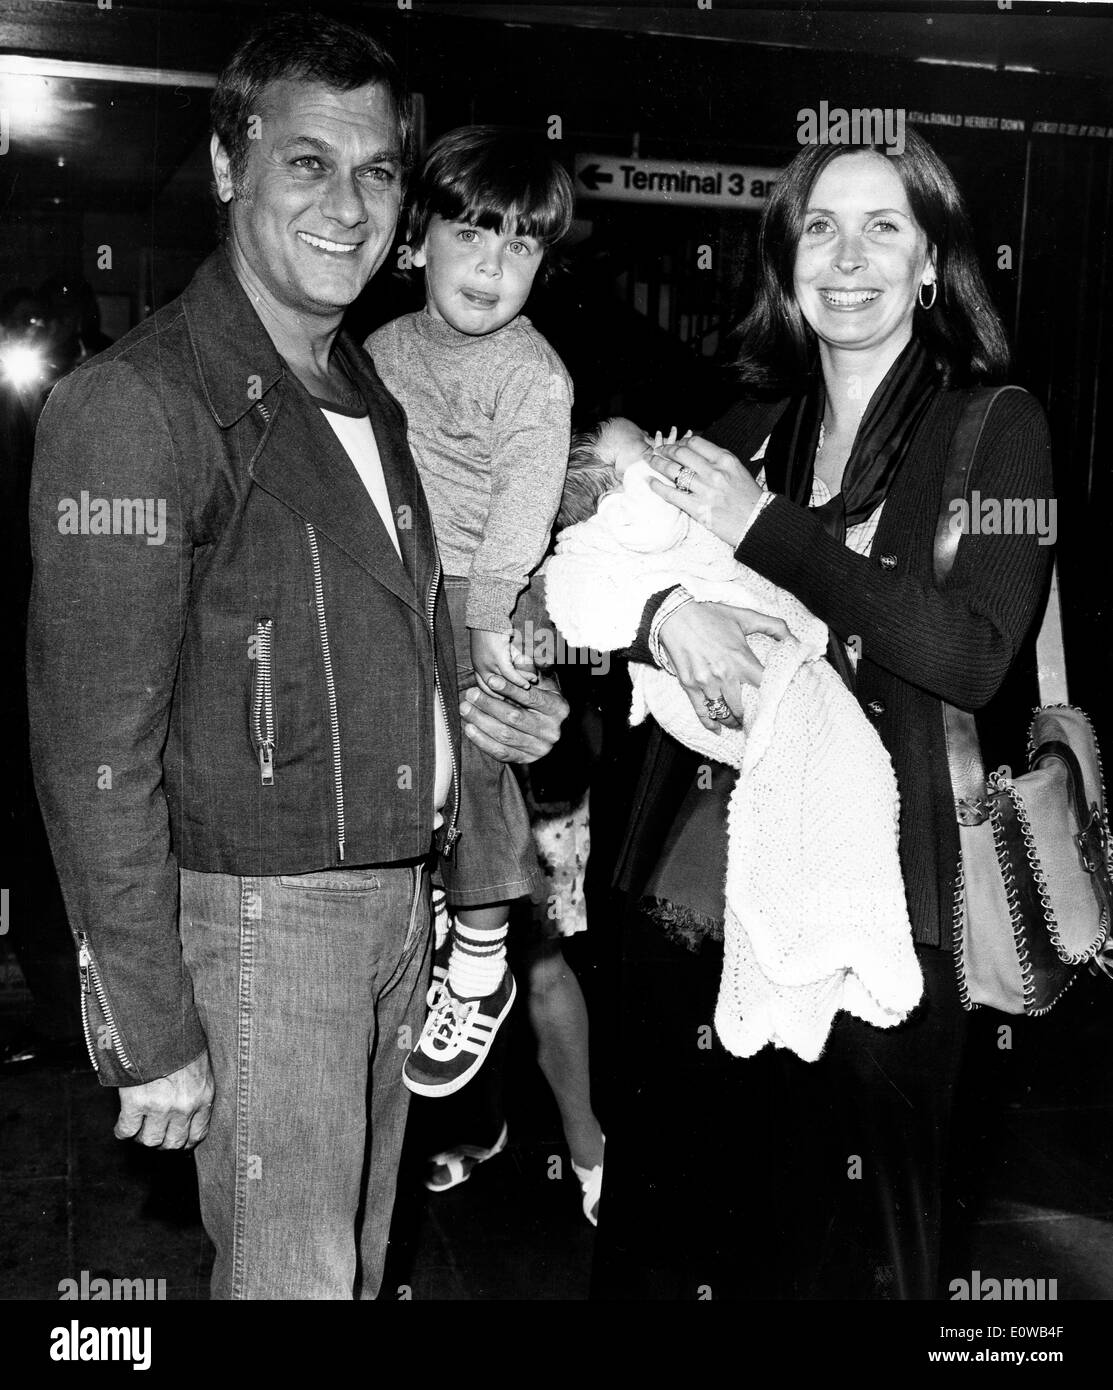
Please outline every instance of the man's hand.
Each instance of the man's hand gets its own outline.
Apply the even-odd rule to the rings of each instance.
[[[557,689],[553,677],[542,677],[539,683],[527,689],[513,687],[494,676],[490,686],[499,693],[495,696],[473,686],[461,699],[460,710],[465,735],[479,747],[501,761],[527,764],[536,761],[550,751],[558,738],[561,724],[568,713],[569,706]]]
[[[752,611],[721,604],[689,602],[662,622],[659,635],[661,643],[703,726],[716,733],[720,725],[738,729],[742,726],[741,689],[743,684],[760,685],[764,669],[745,641],[748,636],[758,633],[780,640],[789,635],[789,630],[782,620]],[[723,700],[731,712],[731,719],[714,720],[708,713],[708,700]]]
[[[208,1130],[215,1088],[208,1051],[169,1076],[139,1085],[120,1088],[120,1113],[114,1131],[118,1139],[134,1138],[147,1147],[169,1149],[192,1148],[203,1140]]]

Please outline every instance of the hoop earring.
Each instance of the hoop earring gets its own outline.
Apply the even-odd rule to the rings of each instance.
[[[931,309],[936,301],[938,290],[938,283],[934,280],[930,283],[931,297],[930,301],[925,303],[923,294],[925,286],[922,282],[919,288],[917,297],[920,307],[926,311]]]

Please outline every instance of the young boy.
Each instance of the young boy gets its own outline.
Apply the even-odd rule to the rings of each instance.
[[[474,126],[451,132],[431,147],[418,180],[408,222],[414,265],[425,270],[426,308],[381,327],[365,343],[386,386],[408,412],[409,440],[431,509],[455,636],[460,690],[476,683],[493,693],[492,678],[527,687],[532,677],[516,666],[511,644],[511,612],[545,551],[561,496],[570,436],[571,382],[558,356],[521,313],[546,254],[571,226],[575,194],[564,170],[531,142],[492,127]],[[418,1095],[445,1096],[459,1089],[481,1065],[517,991],[505,961],[510,902],[543,890],[525,805],[512,769],[464,741],[459,841],[441,871],[455,921],[449,938],[447,968],[439,961],[426,1024],[403,1069],[405,1084]]]

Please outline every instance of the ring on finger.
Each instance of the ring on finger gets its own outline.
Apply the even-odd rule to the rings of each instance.
[[[732,711],[725,701],[721,697],[713,699],[705,697],[705,703],[709,717],[716,721],[721,722],[732,718]]]
[[[686,465],[682,465],[673,480],[674,487],[681,492],[688,493],[692,493],[691,481],[695,476],[694,470],[690,467]]]

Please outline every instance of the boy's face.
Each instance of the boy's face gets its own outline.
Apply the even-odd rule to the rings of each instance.
[[[421,247],[414,253],[414,265],[425,268],[427,309],[431,315],[470,337],[488,335],[507,324],[522,311],[543,258],[543,247],[537,239],[473,226],[465,221],[448,221],[434,214]]]

